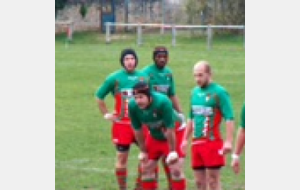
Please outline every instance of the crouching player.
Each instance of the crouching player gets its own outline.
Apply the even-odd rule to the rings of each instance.
[[[159,159],[164,159],[169,166],[171,175],[171,186],[172,190],[186,190],[186,183],[183,171],[183,163],[179,158],[182,153],[179,146],[176,146],[175,125],[175,120],[180,118],[175,110],[173,110],[171,102],[167,96],[156,92],[151,92],[151,91],[147,83],[143,82],[138,82],[133,88],[134,99],[131,99],[129,103],[129,112],[136,139],[138,142],[140,150],[139,158],[142,162],[142,190],[157,190],[157,183],[155,173],[155,168],[157,168]],[[146,125],[150,133],[149,135],[145,135],[141,127]]]

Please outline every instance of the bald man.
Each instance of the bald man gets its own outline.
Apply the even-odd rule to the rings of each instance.
[[[221,190],[220,175],[220,170],[225,164],[225,155],[231,151],[233,138],[234,126],[234,115],[229,95],[226,89],[212,80],[212,70],[210,64],[206,61],[200,61],[195,64],[193,71],[194,73],[194,78],[197,85],[191,92],[190,107],[190,111],[186,129],[183,139],[182,145],[182,151],[186,152],[188,142],[190,137],[192,136],[191,150],[191,162],[194,173],[196,185],[198,190],[204,190],[208,189],[213,190]],[[226,138],[223,140],[221,132],[221,123],[223,119],[225,120],[226,132]]]

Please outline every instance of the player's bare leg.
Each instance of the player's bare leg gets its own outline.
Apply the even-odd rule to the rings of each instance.
[[[156,169],[158,165],[158,161],[154,160],[149,160],[145,162],[142,162],[142,177],[141,175],[142,183],[142,189],[145,190],[157,190],[157,185],[155,169]]]
[[[220,169],[207,169],[207,177],[208,185],[210,190],[221,190],[220,175]]]
[[[119,189],[122,190],[126,190],[127,186],[127,181],[126,183],[127,177],[127,169],[128,155],[128,151],[124,152],[119,152],[118,150],[116,157],[115,172],[119,186]]]
[[[184,158],[179,158],[177,162],[171,165],[169,165],[171,177],[171,189],[174,190],[186,190],[186,181],[184,173]]]
[[[168,190],[172,190],[171,186],[172,188],[171,182],[172,184],[171,179],[171,174],[169,166],[166,164],[165,158],[163,158],[162,160],[161,158],[162,165],[164,169],[166,177],[168,181]],[[158,181],[158,171],[157,172],[157,176],[156,177]],[[158,170],[158,168],[156,169]]]
[[[206,170],[203,168],[199,169],[194,169],[194,176],[197,189],[198,190],[207,190],[208,184],[206,182],[206,178],[207,178],[206,174]]]

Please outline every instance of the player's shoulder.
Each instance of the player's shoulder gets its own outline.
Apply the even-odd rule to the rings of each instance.
[[[137,76],[147,76],[147,74],[142,68],[141,70],[137,70],[135,71]]]
[[[112,78],[116,78],[124,72],[121,70],[117,70],[113,72],[108,75],[107,78],[112,79]]]
[[[214,90],[218,93],[227,93],[227,89],[223,86],[221,84],[215,83],[213,83],[211,84]]]
[[[193,94],[201,90],[202,89],[197,86],[196,86],[192,88],[190,92],[192,94]]]
[[[168,66],[166,66],[164,67],[165,73],[168,73],[172,75],[173,73],[172,69]]]
[[[171,103],[171,102],[168,96],[164,94],[156,92],[152,92],[152,94],[154,97],[154,98],[158,103],[159,104]]]
[[[146,73],[147,73],[151,70],[153,69],[153,64],[149,64],[151,65],[148,65],[142,68],[141,71],[145,72]]]
[[[212,86],[214,88],[212,88],[215,94],[220,97],[228,97],[230,96],[229,93],[225,87],[220,84],[216,83],[213,83]]]

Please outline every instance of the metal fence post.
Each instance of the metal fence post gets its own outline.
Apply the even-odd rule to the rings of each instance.
[[[212,46],[212,30],[211,25],[208,25],[207,30],[207,49],[210,50],[211,50]]]
[[[137,44],[138,46],[142,45],[142,28],[140,23],[138,23],[137,30]]]
[[[174,24],[172,24],[172,46],[175,47],[176,45],[176,28]]]
[[[109,22],[107,22],[105,23],[106,27],[106,44],[109,44],[111,42],[110,35],[110,27],[111,23]]]
[[[245,49],[245,24],[243,27],[243,45]]]

